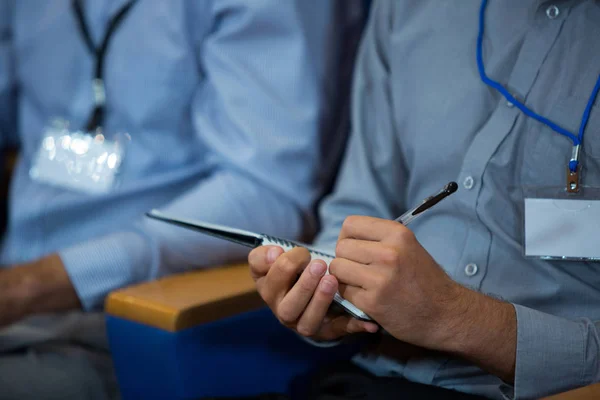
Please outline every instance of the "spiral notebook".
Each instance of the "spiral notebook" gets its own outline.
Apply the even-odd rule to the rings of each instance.
[[[145,215],[150,218],[172,224],[236,243],[247,247],[254,248],[264,245],[276,245],[281,247],[286,251],[290,250],[295,247],[304,247],[309,251],[313,259],[321,259],[325,261],[327,265],[333,260],[334,256],[322,252],[303,244],[288,240],[264,234],[256,233],[221,225],[179,218],[165,214],[157,210],[153,210]],[[371,318],[355,306],[350,302],[341,297],[340,293],[335,293],[334,302],[356,319],[367,321],[371,321]]]

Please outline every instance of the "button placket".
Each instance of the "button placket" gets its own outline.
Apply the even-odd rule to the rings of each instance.
[[[476,211],[478,197],[482,188],[481,183],[487,164],[499,145],[510,132],[519,113],[516,107],[512,109],[503,106],[499,103],[494,113],[480,134],[475,137],[473,142],[465,157],[459,182],[462,182],[463,190],[460,200],[467,209]],[[458,281],[479,288],[485,275],[486,263],[480,261],[487,259],[491,240],[491,232],[483,226],[475,224],[469,228],[463,254],[454,275]],[[480,260],[477,264],[472,260]]]
[[[456,201],[468,212],[467,217],[477,219],[477,201],[482,187],[483,175],[489,161],[502,142],[511,132],[516,119],[520,114],[519,108],[509,101],[498,101],[496,109],[480,130],[474,137],[470,147],[465,155],[462,167],[457,181],[462,183],[462,193],[457,194]],[[568,6],[561,10],[557,7],[547,11],[555,18],[557,23],[538,24],[536,28],[527,34],[508,81],[502,83],[519,100],[523,101],[533,86],[538,72],[556,37],[560,31],[562,24],[569,11]],[[471,225],[468,231],[461,259],[455,267],[453,275],[458,281],[479,288],[488,268],[487,261],[491,245],[492,233],[483,225],[476,222]],[[542,18],[547,21],[544,7],[536,18]]]

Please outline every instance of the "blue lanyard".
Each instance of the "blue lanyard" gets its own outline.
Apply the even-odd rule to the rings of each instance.
[[[593,105],[600,89],[600,75],[594,87],[583,114],[578,134],[577,135],[565,129],[548,119],[536,113],[514,97],[498,82],[491,79],[486,75],[482,54],[485,14],[485,9],[489,0],[482,0],[479,19],[479,30],[477,40],[477,64],[481,80],[487,85],[495,89],[503,95],[506,99],[517,107],[522,112],[529,117],[534,119],[544,124],[556,132],[571,139],[574,146],[571,159],[568,166],[570,173],[577,173],[579,166],[579,152],[583,139],[584,133],[590,114]]]

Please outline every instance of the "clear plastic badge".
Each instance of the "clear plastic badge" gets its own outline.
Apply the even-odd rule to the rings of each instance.
[[[115,135],[110,141],[101,133],[89,133],[81,131],[70,131],[66,122],[55,122],[51,127],[47,129],[32,162],[30,177],[36,181],[73,190],[94,194],[108,193],[118,182],[119,171],[126,153],[126,147],[130,139],[127,134]]]
[[[598,238],[600,231],[600,188],[595,188],[582,186],[579,193],[575,194],[567,193],[564,188],[529,188],[525,190],[524,209],[524,242],[525,256],[537,258],[582,261],[600,261],[600,242]]]

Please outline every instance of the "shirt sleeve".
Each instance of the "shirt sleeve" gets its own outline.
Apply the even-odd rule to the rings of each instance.
[[[535,399],[587,385],[600,381],[600,322],[583,318],[576,320],[562,318],[519,305],[514,305],[517,317],[517,347],[515,377],[514,386],[506,386],[504,391],[509,398],[526,399]]]
[[[332,2],[317,0],[282,1],[278,0],[224,0],[212,2],[212,29],[198,46],[198,58],[203,81],[191,101],[192,118],[198,137],[209,149],[209,164],[215,166],[214,171],[160,210],[172,214],[295,239],[301,235],[320,187],[317,179],[321,120],[325,117],[323,96],[321,90],[327,58],[326,45],[335,45],[324,38],[336,29],[330,22]],[[130,229],[64,249],[59,253],[85,309],[99,309],[105,296],[115,288],[183,270],[243,259],[247,253],[246,248],[141,217]]]

